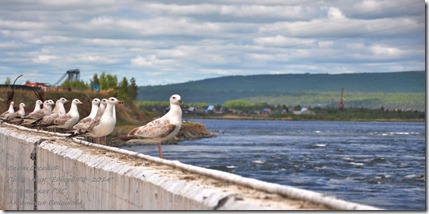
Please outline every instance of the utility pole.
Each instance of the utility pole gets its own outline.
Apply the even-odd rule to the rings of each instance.
[[[341,93],[340,100],[338,104],[338,109],[341,110],[344,108],[343,99],[343,97],[344,93],[343,95],[344,88],[341,88]]]

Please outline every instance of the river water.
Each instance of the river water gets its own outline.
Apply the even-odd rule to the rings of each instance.
[[[426,179],[425,175],[426,160],[425,123],[395,122],[337,122],[315,121],[279,121],[233,120],[200,120],[194,119],[190,121],[203,123],[206,128],[218,136],[211,138],[182,142],[176,145],[163,145],[163,154],[165,158],[203,167],[234,173],[243,176],[270,182],[293,186],[322,193],[342,199],[390,210],[421,210],[426,208],[425,195]],[[158,156],[156,145],[139,145],[125,148],[150,155]]]

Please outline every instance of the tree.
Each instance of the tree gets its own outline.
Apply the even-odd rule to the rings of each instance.
[[[246,100],[229,100],[231,101],[226,101],[224,104],[224,106],[230,109],[247,110],[249,110],[254,107],[254,104]]]
[[[138,87],[136,83],[136,81],[134,77],[133,76],[130,80],[130,83],[128,91],[130,95],[130,97],[134,100],[138,99],[137,98],[138,91]]]
[[[4,84],[6,85],[10,85],[11,83],[11,79],[8,77],[7,76]]]
[[[99,86],[100,90],[106,90],[108,88],[107,85],[107,80],[105,72],[104,72],[100,75],[99,82],[100,83]]]
[[[106,86],[107,84],[106,88],[112,89],[116,90],[118,86],[118,82],[117,77],[116,75],[107,74],[106,77]]]
[[[100,85],[100,81],[96,72],[91,80],[90,79],[91,84],[95,84],[99,86]]]
[[[297,106],[294,106],[293,110],[295,111],[299,111],[303,108],[299,105],[295,105]]]
[[[118,92],[119,96],[123,97],[127,97],[129,96],[128,92],[129,93],[128,89],[129,85],[128,81],[126,77],[123,77],[122,81],[119,84],[118,88]]]
[[[78,81],[73,81],[71,82],[67,80],[68,81],[64,81],[61,85],[62,88],[71,89],[88,89],[91,87],[82,80]]]

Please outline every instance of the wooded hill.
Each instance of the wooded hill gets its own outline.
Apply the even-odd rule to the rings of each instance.
[[[384,93],[391,94],[399,93],[403,97],[404,93],[421,94],[422,98],[422,104],[424,107],[424,98],[426,79],[426,73],[423,71],[410,71],[406,72],[372,73],[332,74],[290,74],[268,75],[234,76],[228,76],[168,85],[139,87],[137,100],[166,101],[171,95],[176,93],[181,95],[183,100],[187,102],[204,102],[212,104],[222,104],[226,101],[240,99],[255,101],[256,96],[260,102],[267,102],[277,97],[292,96],[298,96],[309,92],[313,93],[332,92],[339,93],[342,87],[349,94],[354,92],[362,94],[371,94],[375,93],[379,96],[383,96]],[[371,95],[372,103],[377,98]],[[260,99],[267,96],[267,100]],[[405,100],[397,102],[410,102]],[[337,96],[334,101],[337,102]]]

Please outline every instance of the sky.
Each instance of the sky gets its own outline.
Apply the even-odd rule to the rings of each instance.
[[[153,0],[140,1],[135,0],[0,0],[0,84],[8,77],[13,81],[18,75],[23,74],[16,84],[22,84],[25,80],[55,84],[68,69],[79,69],[81,79],[88,82],[95,73],[107,73],[117,75],[118,79],[135,77],[138,86],[161,85],[231,75],[306,73],[329,73],[384,72],[418,70],[425,70],[425,2],[421,0],[218,0],[183,0],[179,1]]]

